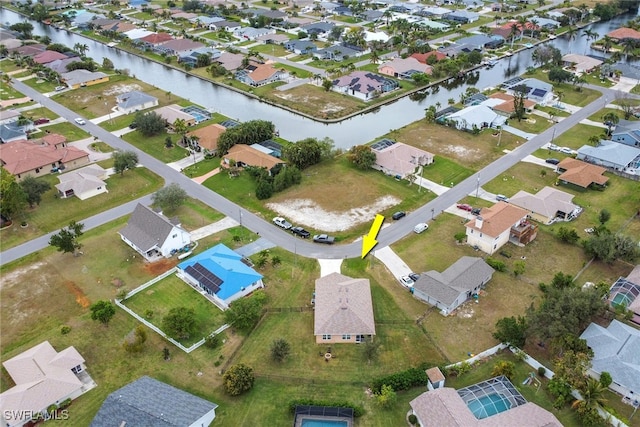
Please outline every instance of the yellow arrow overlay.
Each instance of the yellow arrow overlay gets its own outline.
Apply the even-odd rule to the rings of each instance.
[[[376,238],[381,228],[384,219],[384,215],[377,214],[372,225],[368,234],[364,236],[363,235],[362,258],[363,258],[371,251],[378,242],[377,242]]]

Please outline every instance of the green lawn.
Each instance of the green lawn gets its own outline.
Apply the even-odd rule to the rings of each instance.
[[[70,122],[63,122],[44,127],[43,130],[45,129],[51,133],[61,134],[65,136],[69,142],[71,142],[90,137],[90,134],[85,131],[80,127]],[[44,134],[35,134],[38,138]]]
[[[584,124],[577,124],[571,128],[571,130],[555,138],[554,143],[559,146],[565,146],[576,150],[585,145],[589,145],[589,138],[594,135],[601,136],[606,132],[605,128],[596,127]],[[562,153],[552,151],[553,155],[548,157],[556,157]]]
[[[56,89],[54,88],[60,84],[56,81],[48,81],[33,77],[33,78],[21,81],[27,85],[40,92],[43,93],[53,92]]]
[[[270,55],[280,57],[288,55],[290,53],[280,45],[274,44],[261,44],[250,49],[253,51]]]
[[[554,88],[554,92],[557,96],[560,91],[563,95],[560,102],[578,106],[586,106],[601,96],[601,93],[595,90],[579,87],[569,83],[559,83],[551,82],[548,78],[548,72],[541,69],[536,69],[536,72],[532,73],[527,73],[526,77],[536,78],[552,84]]]
[[[172,308],[184,307],[195,310],[196,332],[189,339],[177,340],[182,344],[189,347],[220,327],[224,324],[224,315],[222,311],[193,288],[174,275],[170,275],[156,284],[123,301],[123,304],[144,318],[149,309],[154,313],[151,319],[146,319],[162,330],[162,320]]]
[[[0,100],[6,100],[19,98],[23,98],[24,94],[16,90],[11,86],[6,84],[2,84],[1,86],[0,84]]]
[[[283,68],[291,73],[294,72],[297,77],[302,78],[307,78],[312,77],[313,74],[311,72],[284,64],[280,63],[276,63],[272,65],[276,68]]]
[[[162,186],[163,182],[161,178],[145,168],[136,168],[131,171],[127,171],[123,176],[115,175],[106,180],[108,192],[93,197],[83,201],[75,197],[64,199],[58,197],[54,185],[59,182],[55,175],[50,175],[40,178],[51,185],[51,189],[43,195],[41,205],[31,209],[27,209],[23,215],[16,215],[16,221],[25,221],[29,224],[27,228],[21,228],[17,223],[7,229],[0,231],[0,238],[2,249],[4,250],[67,225],[72,220],[81,220],[140,197],[156,190]]]
[[[520,121],[514,119],[509,121],[509,125],[526,132],[537,134],[541,133],[545,130],[549,128],[553,125],[549,120],[542,117],[534,114],[530,114],[524,119]]]
[[[170,163],[181,159],[189,155],[189,151],[175,144],[179,137],[180,136],[173,134],[168,134],[164,132],[158,135],[150,137],[145,136],[137,130],[126,134],[121,138],[150,155],[165,163]],[[172,148],[165,148],[165,140],[169,136],[174,143]]]
[[[450,183],[454,183],[456,185],[474,173],[474,171],[454,162],[454,161],[444,157],[438,156],[431,165],[424,167],[422,176],[424,178],[443,185],[450,185]]]
[[[192,177],[196,177],[204,175],[209,172],[216,168],[220,166],[220,158],[212,158],[210,159],[205,159],[195,164],[184,169],[183,171],[186,176]]]

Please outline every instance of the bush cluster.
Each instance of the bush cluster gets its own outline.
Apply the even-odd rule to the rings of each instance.
[[[505,272],[507,268],[506,269],[506,264],[502,261],[489,257],[488,256],[485,260],[487,264],[497,271],[500,272]]]
[[[427,386],[427,377],[424,366],[422,367],[413,368],[383,377],[374,380],[371,387],[374,394],[379,394],[383,385],[387,385],[392,387],[396,391],[406,390],[418,386]]]

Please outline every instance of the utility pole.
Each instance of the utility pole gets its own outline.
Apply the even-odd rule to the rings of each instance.
[[[478,174],[477,179],[476,196],[477,199],[479,194],[480,179]]]

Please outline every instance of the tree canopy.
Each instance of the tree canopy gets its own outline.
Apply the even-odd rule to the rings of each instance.
[[[113,153],[112,157],[114,161],[114,171],[123,175],[125,171],[131,169],[135,168],[138,163],[138,157],[136,153],[132,151],[117,151]]]
[[[90,306],[91,315],[91,319],[99,321],[107,326],[111,319],[115,314],[115,308],[110,301],[100,300]]]
[[[25,194],[24,190],[16,181],[15,176],[9,173],[4,167],[0,166],[0,213],[6,218],[11,219],[16,214],[22,211],[27,206],[27,195]]]
[[[367,170],[375,164],[376,156],[370,147],[366,145],[358,145],[351,148],[348,154],[348,158],[358,169]]]
[[[152,195],[153,204],[168,212],[172,212],[185,203],[184,202],[188,199],[187,192],[176,183],[172,183],[167,186],[160,189]]]
[[[224,387],[227,393],[232,396],[236,396],[241,394],[246,391],[250,390],[253,386],[255,378],[253,373],[253,369],[246,365],[242,364],[238,364],[230,367],[223,375],[223,381]]]
[[[83,246],[78,242],[78,238],[83,235],[84,224],[72,220],[67,228],[62,228],[59,233],[52,235],[49,241],[49,245],[56,247],[58,251],[65,253],[74,253]]]
[[[234,328],[243,331],[248,331],[257,323],[262,313],[262,308],[266,301],[267,297],[264,291],[259,290],[255,292],[249,297],[242,298],[235,301],[231,304],[229,309],[225,313],[225,318],[227,322],[233,324]]]
[[[322,159],[322,151],[321,142],[314,138],[306,138],[284,148],[283,156],[291,164],[302,170],[312,165],[319,163]]]
[[[496,329],[493,335],[493,337],[503,343],[505,343],[515,347],[521,348],[525,345],[527,330],[527,323],[525,318],[521,316],[515,317],[512,316],[499,319],[496,324]]]
[[[158,114],[154,112],[142,113],[144,112],[138,112],[135,117],[135,123],[137,124],[137,128],[140,133],[145,136],[152,136],[157,135],[161,133],[165,130],[166,125],[166,121],[163,117]]]
[[[619,259],[629,262],[635,261],[640,255],[640,249],[635,240],[628,236],[617,233],[613,234],[604,229],[582,242],[586,253],[602,261],[610,264]]]
[[[162,320],[163,330],[170,336],[175,339],[187,339],[195,332],[197,324],[194,310],[186,307],[174,307],[169,312]]]
[[[20,184],[26,196],[26,200],[32,209],[35,205],[39,205],[41,201],[41,196],[49,190],[51,189],[51,185],[47,182],[30,176],[22,180]]]
[[[237,144],[248,144],[248,145],[265,141],[272,138],[274,136],[275,128],[274,124],[271,122],[263,120],[252,120],[240,124],[240,125],[227,129],[220,137],[218,141],[218,151],[221,155],[227,153],[230,148]]]

